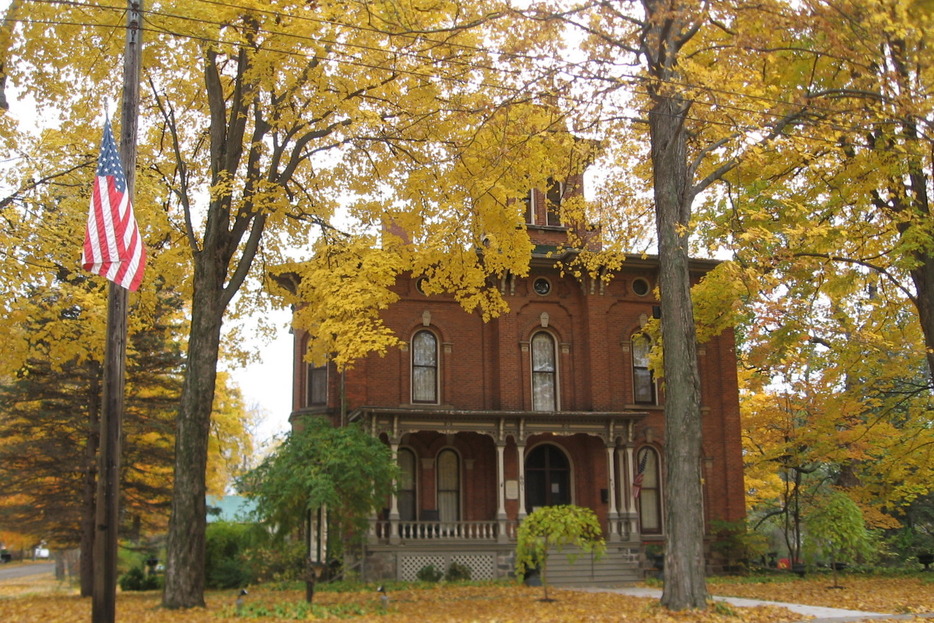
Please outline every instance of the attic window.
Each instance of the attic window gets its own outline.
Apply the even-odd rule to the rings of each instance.
[[[648,294],[650,290],[649,284],[646,280],[641,278],[633,279],[632,285],[632,289],[635,294],[639,296],[644,296]]]
[[[533,283],[533,288],[535,292],[539,295],[544,296],[550,293],[551,289],[551,284],[547,279],[543,278],[536,278]]]

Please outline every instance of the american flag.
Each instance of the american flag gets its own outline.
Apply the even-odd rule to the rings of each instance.
[[[641,453],[641,457],[639,461],[637,472],[633,480],[632,489],[632,494],[633,498],[638,498],[640,494],[648,458],[649,458],[649,451],[646,450]]]
[[[136,292],[142,279],[146,261],[146,253],[134,215],[130,199],[126,191],[126,180],[118,155],[109,119],[105,123],[100,156],[92,194],[82,255],[82,262],[84,269],[102,276],[119,285]]]

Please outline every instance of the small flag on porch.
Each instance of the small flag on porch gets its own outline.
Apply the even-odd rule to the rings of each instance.
[[[142,279],[146,261],[146,253],[126,188],[126,178],[120,162],[109,119],[105,123],[100,155],[92,194],[82,255],[83,268],[132,291],[136,291]]]
[[[638,498],[640,494],[647,462],[649,455],[649,451],[643,451],[641,458],[639,461],[637,473],[633,479],[632,490],[632,494],[633,498]]]

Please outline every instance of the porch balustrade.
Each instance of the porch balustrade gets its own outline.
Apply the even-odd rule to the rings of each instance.
[[[515,539],[516,527],[516,521],[501,522],[496,520],[484,521],[399,521],[379,520],[371,523],[371,536],[379,540],[388,540],[393,536],[406,540],[420,540],[487,541],[497,541],[502,525],[505,530],[506,537],[510,540]],[[393,529],[393,523],[396,527],[395,535]]]

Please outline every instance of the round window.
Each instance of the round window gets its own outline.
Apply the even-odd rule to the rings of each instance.
[[[533,283],[533,288],[536,293],[543,296],[548,294],[551,290],[551,286],[548,280],[544,278],[536,278]]]
[[[419,277],[416,281],[415,285],[418,292],[425,295],[425,285],[427,282],[427,277]]]
[[[644,296],[649,293],[650,289],[649,283],[644,279],[638,278],[633,280],[632,284],[632,288],[634,293],[639,296]]]

